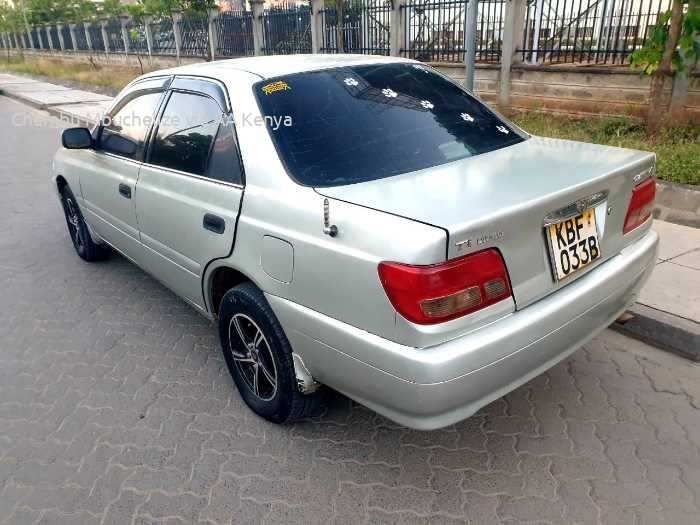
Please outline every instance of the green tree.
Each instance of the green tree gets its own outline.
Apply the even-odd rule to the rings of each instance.
[[[688,69],[692,68],[700,56],[700,0],[673,0],[671,10],[660,15],[644,46],[631,55],[631,66],[641,69],[642,73],[651,76],[649,108],[647,116],[647,126],[650,133],[656,133],[662,125],[667,114],[667,103],[664,99],[664,87],[667,79],[675,74],[688,74]]]

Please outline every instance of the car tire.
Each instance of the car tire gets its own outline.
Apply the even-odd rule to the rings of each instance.
[[[104,259],[109,255],[110,251],[109,247],[98,244],[93,241],[76,200],[70,188],[66,184],[61,191],[61,201],[70,237],[77,254],[85,261],[92,262]]]
[[[244,401],[258,415],[274,423],[287,423],[319,414],[324,406],[325,393],[321,390],[311,394],[302,394],[298,388],[293,362],[291,346],[279,322],[260,289],[248,281],[228,291],[222,299],[219,311],[219,330],[222,349],[227,366]]]

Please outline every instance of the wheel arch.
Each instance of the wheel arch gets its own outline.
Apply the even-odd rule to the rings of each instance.
[[[229,263],[225,263],[209,269],[205,278],[204,285],[205,299],[207,308],[214,316],[218,316],[221,300],[228,290],[244,282],[250,282],[258,286],[260,286],[246,274]]]

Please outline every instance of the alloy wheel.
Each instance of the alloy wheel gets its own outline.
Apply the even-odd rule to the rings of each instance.
[[[277,370],[270,346],[264,334],[255,321],[245,314],[238,313],[233,315],[229,324],[229,349],[236,366],[240,371],[248,387],[261,400],[268,401],[274,398],[277,392],[277,385],[278,381]],[[242,342],[243,353],[235,348],[234,337]]]

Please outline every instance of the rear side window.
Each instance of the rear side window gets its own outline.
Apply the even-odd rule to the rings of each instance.
[[[372,180],[427,168],[508,146],[524,140],[520,133],[459,87],[423,65],[408,63],[392,63],[355,66],[294,74],[261,81],[253,87],[263,116],[279,155],[291,176],[301,184],[312,186],[336,186]]]
[[[207,177],[212,179],[235,184],[242,184],[243,180],[237,144],[232,123],[228,122],[219,126],[213,146],[206,173]]]
[[[207,162],[220,124],[223,120],[221,110],[216,102],[208,97],[187,93],[173,92],[162,115],[151,151],[150,163],[176,170],[202,176],[206,174]]]
[[[143,155],[144,146],[146,135],[153,122],[156,109],[162,95],[162,91],[142,92],[131,93],[119,105],[104,121],[100,134],[98,146],[101,150],[128,158],[140,160]]]

